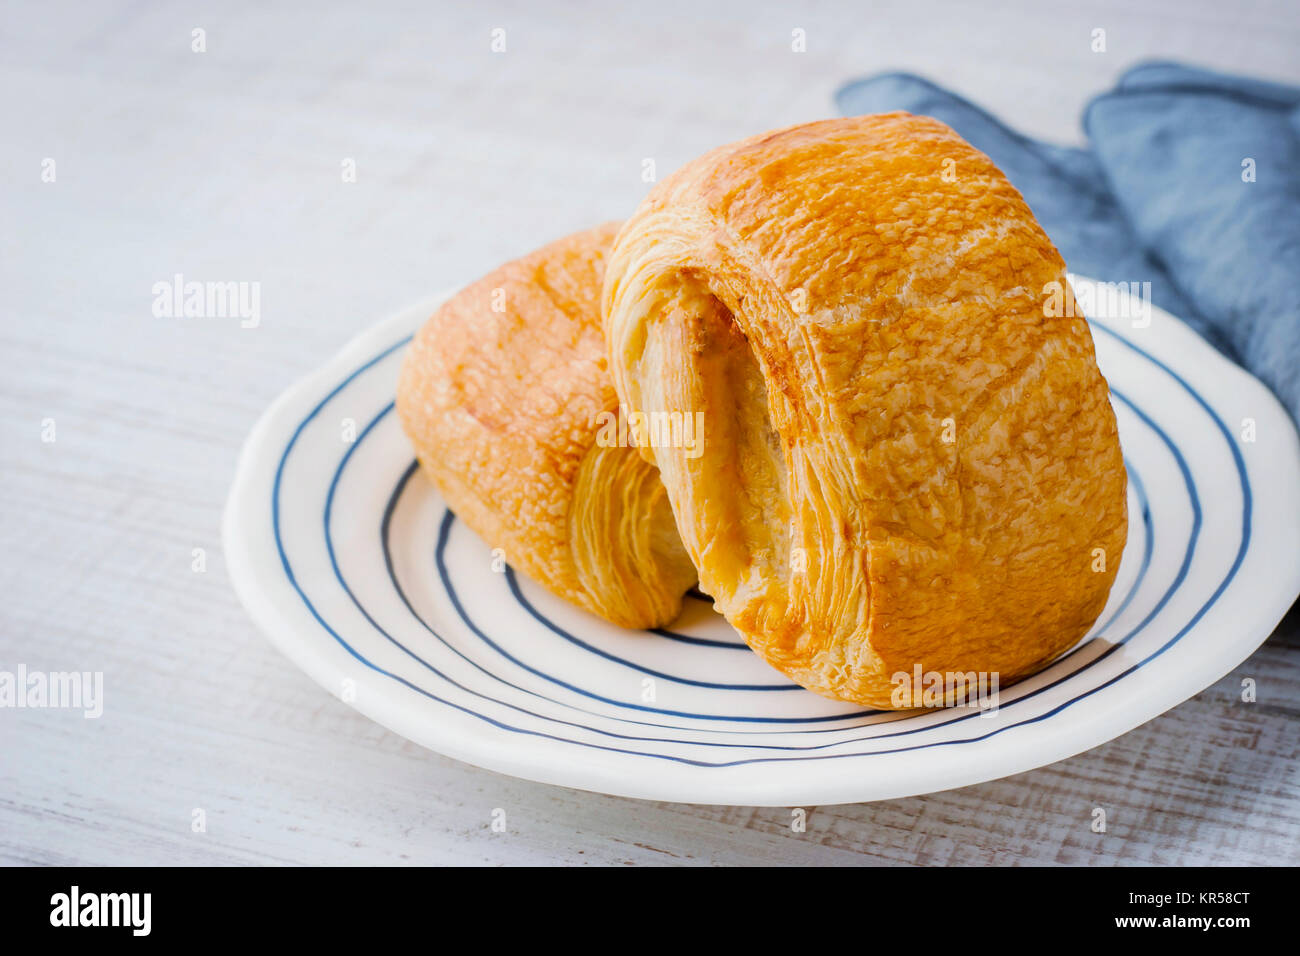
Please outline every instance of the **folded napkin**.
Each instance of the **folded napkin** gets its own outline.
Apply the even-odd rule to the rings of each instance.
[[[1151,301],[1187,322],[1223,352],[1268,384],[1300,422],[1300,88],[1229,76],[1171,63],[1150,63],[1127,71],[1115,90],[1091,101],[1082,119],[1091,149],[1056,146],[1026,138],[964,99],[912,74],[890,73],[852,82],[837,92],[836,103],[844,115],[904,110],[941,119],[996,162],[1022,194],[1074,273],[1110,282],[1151,282]]]

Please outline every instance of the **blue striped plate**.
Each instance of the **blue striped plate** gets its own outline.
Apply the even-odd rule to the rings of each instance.
[[[1130,536],[1109,605],[1088,637],[1036,677],[1001,691],[998,708],[887,713],[832,702],[800,689],[761,661],[698,594],[671,628],[650,633],[621,630],[568,605],[512,570],[452,514],[418,472],[394,411],[393,396],[404,345],[441,299],[420,303],[362,334],[329,363],[281,396],[257,423],[242,453],[223,522],[226,557],[236,592],[269,639],[322,686],[388,728],[433,750],[486,768],[559,785],[656,800],[756,805],[807,805],[893,798],[976,783],[1051,763],[1112,739],[1192,696],[1238,665],[1266,638],[1300,591],[1300,441],[1288,416],[1264,386],[1216,353],[1178,320],[1112,289],[1076,277],[1075,287],[1091,314],[1100,366],[1111,384],[1129,476]]]

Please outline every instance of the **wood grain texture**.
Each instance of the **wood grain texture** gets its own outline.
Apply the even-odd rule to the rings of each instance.
[[[1184,705],[1111,743],[1047,768],[977,787],[870,805],[809,808],[806,833],[791,832],[789,810],[644,804],[514,780],[433,755],[387,732],[319,689],[261,638],[232,595],[220,553],[219,516],[243,436],[270,399],[369,324],[433,290],[458,287],[557,235],[628,214],[648,189],[642,161],[653,158],[659,178],[707,148],[766,129],[827,116],[838,82],[882,69],[910,68],[960,90],[1033,134],[1075,142],[1081,105],[1135,60],[1162,55],[1299,82],[1300,26],[1292,2],[1212,3],[1008,3],[992,14],[961,3],[647,5],[391,4],[357,13],[308,3],[264,5],[245,0],[199,11],[158,3],[46,3],[9,6],[0,22],[0,352],[5,358],[0,384],[0,667],[104,671],[106,712],[97,721],[59,710],[0,710],[0,860],[7,863],[924,864],[1286,863],[1300,856],[1300,629],[1296,614],[1242,667]],[[155,318],[152,285],[179,273],[196,280],[260,282],[262,320]],[[1089,51],[1090,30],[1108,29],[1108,54]],[[1241,678],[1258,680],[1258,703],[1240,702]],[[507,53],[490,53],[492,28],[506,28]],[[793,28],[807,30],[808,53],[790,52]],[[1108,832],[1092,833],[1092,808],[1107,809]],[[193,28],[206,29],[207,53],[191,52]],[[207,833],[191,832],[193,809],[206,810]],[[490,830],[493,809],[507,811],[506,833]],[[41,182],[43,159],[56,160],[57,181]],[[206,572],[192,572],[193,548],[206,549]],[[42,420],[55,420],[56,442],[41,442]],[[356,160],[356,183],[341,181],[344,159]]]

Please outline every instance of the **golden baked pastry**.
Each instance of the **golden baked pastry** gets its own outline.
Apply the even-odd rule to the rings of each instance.
[[[668,622],[679,613],[683,595],[697,578],[676,533],[673,517],[655,468],[629,445],[597,440],[619,404],[608,375],[598,303],[606,257],[618,225],[609,224],[562,239],[494,271],[444,303],[415,337],[403,362],[396,407],[424,472],[436,484],[451,510],[493,548],[502,548],[508,562],[565,599],[624,627],[648,627]]]
[[[827,696],[887,709],[919,705],[898,675],[996,673],[1002,686],[1041,667],[1083,636],[1105,604],[1126,540],[1126,479],[1113,412],[1084,317],[1045,307],[1049,289],[1068,289],[1063,261],[1021,197],[990,160],[937,120],[897,113],[810,123],[751,138],[706,154],[654,188],[620,232],[606,270],[603,311],[615,388],[631,411],[703,413],[703,453],[694,458],[669,445],[641,449],[658,466],[701,587],[756,652],[801,685]]]

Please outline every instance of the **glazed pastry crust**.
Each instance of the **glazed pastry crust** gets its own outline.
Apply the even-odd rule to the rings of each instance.
[[[631,448],[597,442],[602,413],[617,410],[617,398],[608,375],[599,315],[599,300],[606,255],[619,224],[611,223],[561,239],[502,267],[457,294],[436,311],[414,339],[403,362],[396,407],[425,474],[435,483],[452,511],[492,547],[503,549],[508,562],[562,597],[623,627],[653,627],[677,617],[684,592],[695,582],[695,574],[676,534],[672,514],[655,468]]]
[[[1082,637],[1104,607],[1126,541],[1126,475],[1109,396],[1083,316],[1047,314],[1046,290],[1068,288],[1063,261],[1018,193],[989,159],[937,120],[898,113],[812,123],[759,136],[710,152],[656,187],[619,233],[605,279],[603,311],[615,388],[630,409],[704,412],[704,453],[694,461],[672,447],[641,449],[660,469],[683,541],[717,607],[760,655],[795,681],[823,695],[885,709],[919,705],[893,681],[896,674],[997,672],[1003,686],[1040,668]]]

